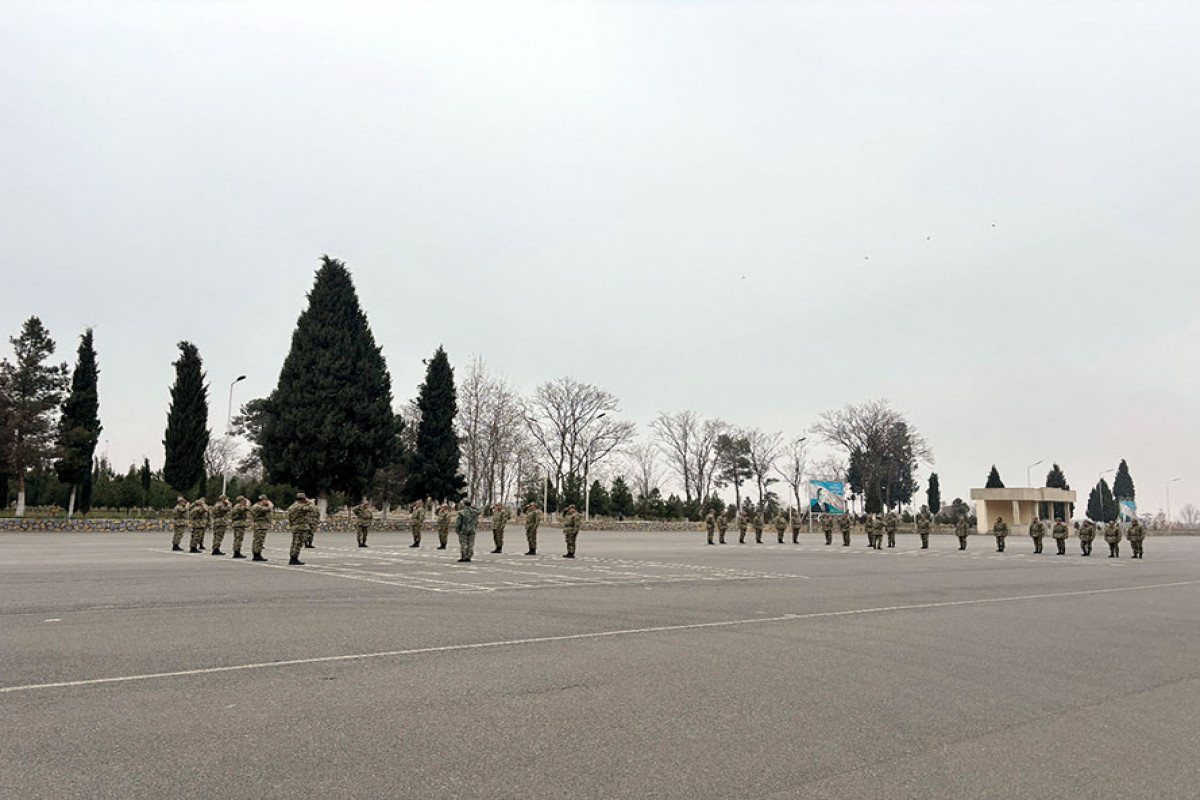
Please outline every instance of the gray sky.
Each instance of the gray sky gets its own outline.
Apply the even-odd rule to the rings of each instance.
[[[0,242],[5,258],[0,320],[8,337],[30,313],[42,316],[70,360],[83,326],[96,326],[104,436],[119,469],[145,455],[158,465],[176,341],[198,344],[212,384],[214,429],[222,428],[228,381],[245,372],[236,402],[271,391],[321,253],[347,261],[402,400],[414,396],[426,358],[440,342],[460,368],[476,353],[523,391],[565,373],[614,391],[642,430],[657,410],[689,409],[797,436],[825,409],[884,396],[907,413],[932,444],[945,497],[965,496],[995,461],[1008,485],[1024,484],[1027,464],[1058,459],[1074,488],[1086,490],[1100,471],[1128,458],[1143,511],[1164,507],[1164,481],[1174,477],[1172,509],[1200,500],[1196,398],[1200,389],[1200,143],[1200,6],[1193,3],[1084,3],[393,3],[5,3],[0,10]]]

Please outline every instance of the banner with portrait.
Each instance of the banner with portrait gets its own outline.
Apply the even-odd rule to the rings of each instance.
[[[840,481],[809,481],[810,513],[847,514],[847,503],[845,495],[845,483]]]

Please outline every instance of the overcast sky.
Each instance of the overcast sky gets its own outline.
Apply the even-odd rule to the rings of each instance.
[[[1196,3],[1004,2],[886,3],[677,2],[416,4],[7,2],[0,6],[0,239],[4,257],[0,315],[6,338],[32,313],[42,317],[70,361],[83,327],[94,326],[101,368],[102,443],[119,469],[145,455],[158,466],[177,341],[197,343],[212,385],[212,427],[223,428],[229,381],[244,372],[235,403],[271,392],[321,253],[346,261],[391,371],[398,403],[414,396],[428,355],[441,343],[459,368],[476,354],[523,391],[565,373],[613,391],[642,432],[656,412],[684,409],[800,436],[822,410],[884,396],[906,413],[932,445],[946,500],[981,485],[992,462],[1010,486],[1024,484],[1027,464],[1059,460],[1072,487],[1086,491],[1100,472],[1128,458],[1142,511],[1163,508],[1169,478],[1173,510],[1200,499],[1200,315],[1200,7]]]

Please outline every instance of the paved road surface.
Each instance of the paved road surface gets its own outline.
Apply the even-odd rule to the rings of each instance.
[[[806,534],[801,543],[708,547],[699,533],[582,533],[578,560],[562,560],[561,533],[543,530],[542,556],[525,557],[523,531],[511,527],[508,553],[459,566],[454,550],[409,549],[407,534],[372,534],[370,549],[354,548],[352,534],[323,534],[302,568],[286,568],[285,536],[271,535],[268,564],[167,552],[164,534],[0,534],[0,797],[672,798],[1197,798],[1200,787],[1200,538],[1149,539],[1145,561],[1078,556],[1032,555],[1030,541],[1014,537],[1001,556],[979,535],[965,554],[949,536],[936,536],[929,552],[904,535],[897,550],[867,551],[860,535],[849,549]],[[490,550],[490,535],[481,532],[478,550]]]

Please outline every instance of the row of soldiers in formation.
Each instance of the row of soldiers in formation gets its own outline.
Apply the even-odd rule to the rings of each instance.
[[[180,496],[173,510],[172,551],[182,551],[182,536],[190,531],[189,553],[205,551],[204,538],[209,526],[213,533],[211,555],[224,556],[221,546],[229,529],[233,531],[232,558],[243,559],[242,549],[247,528],[252,528],[252,561],[268,561],[262,554],[275,506],[264,494],[253,504],[246,498],[239,495],[233,503],[224,494],[210,507],[203,496],[190,504]],[[435,522],[439,537],[439,549],[446,549],[450,527],[453,520],[460,547],[460,563],[472,561],[480,511],[469,499],[462,502],[455,513],[447,503],[438,507]],[[286,509],[285,515],[292,537],[289,565],[303,565],[299,558],[302,548],[314,548],[314,532],[320,517],[317,507],[304,493],[298,493],[295,502]],[[580,526],[580,515],[572,504],[561,518],[566,547],[565,558],[575,558],[576,544]],[[366,501],[352,508],[358,547],[367,547],[367,540],[374,513],[373,507]],[[542,517],[534,503],[526,505],[524,521],[528,548],[526,555],[537,555],[537,534]],[[511,513],[499,503],[492,513],[492,527],[495,546],[491,553],[502,553],[505,529]],[[410,547],[420,547],[428,503],[415,502],[411,508],[410,521],[413,541]]]
[[[765,521],[761,510],[749,514],[731,509],[728,513],[708,512],[704,521],[709,545],[726,544],[726,535],[731,525],[735,525],[739,533],[739,543],[745,543],[748,528],[754,528],[755,542],[761,544]],[[895,547],[899,519],[893,511],[884,515],[870,514],[861,522],[871,549],[880,549],[885,535],[888,548]],[[850,515],[823,514],[820,524],[827,545],[832,545],[835,525],[841,533],[843,546],[850,546],[853,521]],[[792,543],[798,543],[802,517],[794,514],[790,516],[780,513],[772,519],[779,543],[783,543],[790,523]],[[1083,556],[1090,556],[1098,527],[1092,520],[1086,520],[1077,526]],[[1142,559],[1145,533],[1140,523],[1134,518],[1125,536],[1131,544],[1134,559]],[[930,535],[934,525],[932,517],[926,509],[916,517],[916,529],[923,549],[928,549]],[[1055,519],[1050,534],[1056,543],[1058,554],[1065,555],[1069,528],[1065,520]],[[1108,522],[1103,535],[1110,548],[1110,557],[1118,557],[1122,531],[1117,522]],[[1043,553],[1043,539],[1047,531],[1046,523],[1035,517],[1029,527],[1029,534],[1033,541],[1035,554]],[[954,523],[960,550],[966,550],[970,527],[966,517],[961,514]],[[992,531],[997,543],[997,552],[1004,552],[1009,528],[1002,518],[998,517]]]

